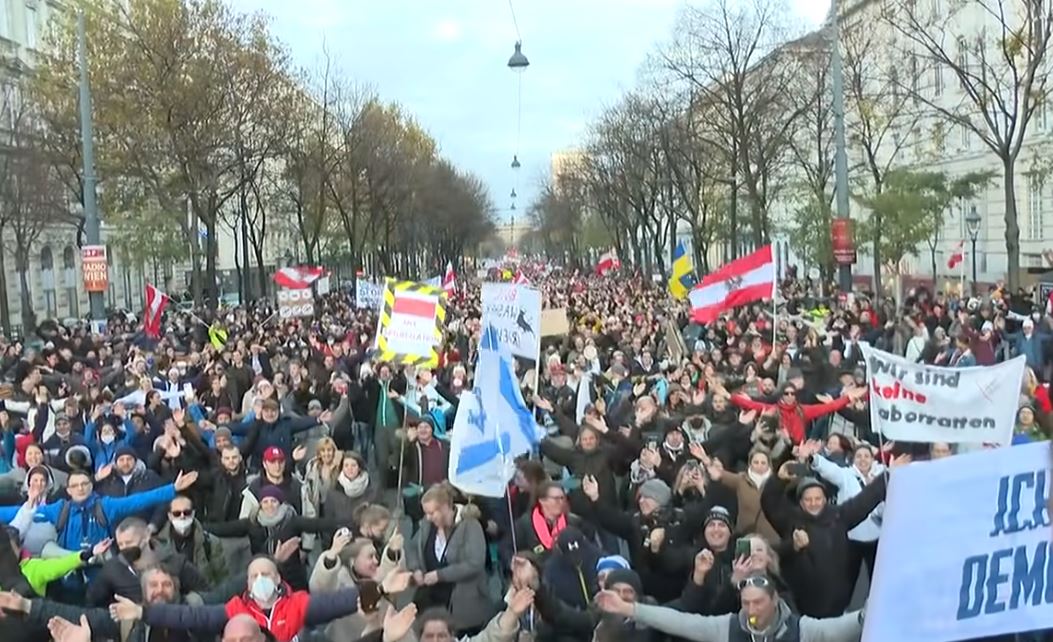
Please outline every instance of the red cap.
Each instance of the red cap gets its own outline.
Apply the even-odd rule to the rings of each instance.
[[[263,454],[263,462],[277,462],[285,460],[285,454],[280,448],[273,446],[266,448]]]

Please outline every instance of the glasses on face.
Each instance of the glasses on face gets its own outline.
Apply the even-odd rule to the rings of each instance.
[[[170,516],[178,518],[193,517],[194,513],[193,509],[189,509],[185,510],[176,510],[170,511]]]
[[[748,587],[752,587],[766,589],[772,585],[770,580],[766,576],[760,575],[748,577],[738,583],[738,590],[740,591]]]
[[[792,390],[788,390],[783,392],[783,396],[786,397],[792,398],[796,396],[796,392]]]

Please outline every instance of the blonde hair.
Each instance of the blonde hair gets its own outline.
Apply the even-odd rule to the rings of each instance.
[[[421,504],[433,502],[452,507],[454,503],[452,493],[447,485],[440,483],[433,486],[426,491],[421,498]]]
[[[769,575],[781,575],[780,568],[780,560],[777,552],[768,540],[761,534],[754,532],[743,536],[743,539],[747,539],[751,541],[758,541],[762,543],[766,549],[769,557],[769,563],[767,569]]]

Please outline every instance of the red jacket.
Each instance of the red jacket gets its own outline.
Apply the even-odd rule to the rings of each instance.
[[[740,408],[762,412],[774,409],[778,411],[780,419],[779,426],[786,431],[793,444],[799,444],[805,439],[808,424],[815,419],[838,411],[847,406],[851,400],[847,397],[841,397],[829,403],[811,404],[799,404],[767,403],[756,401],[743,394],[736,394],[731,396],[731,402]]]
[[[265,614],[253,600],[240,595],[233,598],[226,603],[226,612],[228,619],[240,614],[247,614],[254,618],[261,627],[270,631],[278,642],[292,642],[304,627],[311,594],[305,591],[294,591],[286,584],[285,592],[272,607],[270,617]]]

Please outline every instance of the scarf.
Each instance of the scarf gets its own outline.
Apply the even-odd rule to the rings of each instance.
[[[269,529],[278,525],[286,519],[294,514],[294,509],[287,504],[282,504],[273,516],[267,516],[261,510],[257,514],[257,520],[260,525]]]
[[[747,469],[747,475],[750,480],[755,484],[758,489],[762,489],[764,484],[770,476],[771,472],[770,470],[766,473],[762,475],[755,473],[751,469]]]
[[[551,529],[541,511],[540,506],[538,506],[533,510],[532,517],[532,525],[539,542],[545,550],[551,550],[557,537],[567,527],[567,520],[565,515],[561,514],[556,520]]]
[[[363,495],[368,488],[370,479],[367,472],[363,471],[353,480],[347,478],[342,472],[336,477],[337,481],[346,495],[351,498],[357,498]]]

